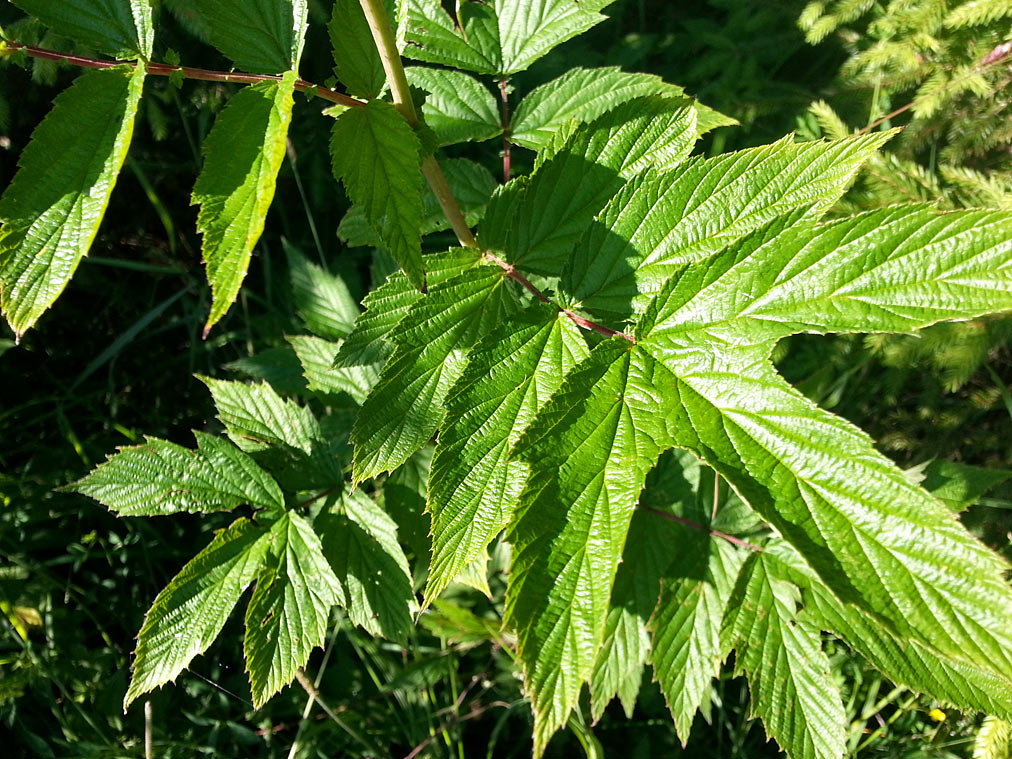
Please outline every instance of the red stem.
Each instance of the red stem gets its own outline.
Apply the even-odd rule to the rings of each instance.
[[[509,126],[509,112],[508,101],[507,80],[503,79],[499,81],[500,88],[503,135],[503,164],[504,182],[509,182],[511,177],[511,148]]]
[[[491,253],[483,252],[483,259],[502,268],[507,275],[530,292],[540,301],[550,305],[554,305],[541,291],[511,265]],[[560,312],[564,314],[578,326],[584,329],[595,332],[607,338],[621,337],[635,344],[636,340],[633,336],[607,327],[587,319],[570,310],[555,306]]]
[[[282,77],[273,75],[261,75],[216,71],[157,63],[137,64],[145,65],[149,74],[159,76],[171,76],[181,72],[184,78],[196,80],[251,84],[266,81],[279,81]],[[31,57],[60,62],[92,69],[105,69],[134,64],[99,59],[63,53],[21,44],[16,42],[7,42],[6,50],[23,52]],[[311,92],[325,100],[339,104],[354,107],[364,106],[365,102],[300,79],[295,84],[296,91]]]
[[[663,511],[651,507],[639,506],[644,510],[661,517],[698,531],[707,532],[712,536],[721,538],[735,545],[757,552],[762,552],[762,548],[744,540],[718,530],[705,527],[691,520]]]

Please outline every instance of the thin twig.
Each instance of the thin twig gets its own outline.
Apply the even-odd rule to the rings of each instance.
[[[501,123],[503,130],[503,166],[504,182],[509,182],[511,177],[511,150],[508,96],[508,83],[505,78],[499,81],[500,88],[501,110]]]
[[[500,707],[509,709],[511,704],[501,701],[494,701],[482,707],[472,707],[471,711],[461,717],[452,719],[443,724],[432,734],[416,746],[409,754],[405,756],[405,759],[414,759],[436,738],[448,729],[462,722],[479,717],[487,711],[492,708]]]
[[[1012,58],[1012,50],[992,60],[984,59],[976,66],[965,74],[950,81],[944,86],[929,95],[914,100],[871,123],[856,132],[859,135],[865,133],[920,104],[927,99],[947,90],[987,67],[993,66],[1006,61]]]
[[[662,518],[664,518],[695,530],[709,533],[712,536],[721,538],[733,544],[752,551],[762,552],[762,548],[744,540],[718,530],[708,528],[693,521],[655,508],[640,505],[639,507]]]
[[[281,81],[281,76],[218,71],[157,63],[139,63],[119,62],[63,53],[56,51],[25,45],[15,42],[6,42],[6,49],[10,51],[21,51],[34,58],[56,61],[91,69],[107,69],[127,65],[145,65],[148,74],[158,76],[173,76],[181,73],[184,78],[205,81],[251,84],[267,81]],[[351,107],[364,107],[365,102],[298,78],[295,85],[296,90],[302,92],[310,92],[327,101]]]
[[[346,723],[322,700],[318,690],[306,674],[304,670],[300,668],[296,672],[295,678],[300,685],[330,719],[351,737],[369,750],[379,755],[380,753],[371,741],[360,734]]]
[[[336,486],[323,491],[322,491],[314,496],[299,503],[299,507],[305,507],[310,505],[315,502],[332,494],[336,491],[339,490],[341,486]]]

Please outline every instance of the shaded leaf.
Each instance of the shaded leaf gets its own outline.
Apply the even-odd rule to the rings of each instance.
[[[412,617],[415,607],[410,570],[397,536],[397,524],[373,501],[358,490],[344,496],[332,512],[318,516],[317,525],[322,535],[325,554],[345,590],[348,614],[351,621],[371,633],[391,640],[404,641],[412,626]]]
[[[363,108],[350,108],[339,115],[334,124],[330,147],[334,174],[342,181],[352,201],[362,207],[369,222],[378,233],[386,248],[398,262],[415,288],[424,289],[425,276],[421,255],[419,231],[422,213],[421,145],[415,133],[396,109],[387,102],[372,100]]]
[[[89,46],[123,59],[134,58],[151,59],[154,33],[152,23],[150,3],[146,0],[12,0],[13,4],[37,18],[57,33]]]
[[[212,44],[225,55],[235,62],[238,68],[250,73],[267,74],[280,74],[298,69],[308,22],[307,0],[191,0],[188,4],[208,31]]]
[[[33,133],[32,139],[20,157],[18,172],[0,200],[0,299],[5,317],[16,335],[21,335],[36,322],[60,295],[94,240],[130,144],[145,73],[143,67],[94,71],[84,74],[56,98],[53,110]]]

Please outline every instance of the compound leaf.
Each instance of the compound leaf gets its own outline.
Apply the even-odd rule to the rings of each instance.
[[[145,74],[143,66],[131,69],[125,67],[85,73],[56,98],[53,110],[37,128],[20,158],[18,172],[0,200],[0,303],[7,321],[18,337],[31,327],[59,296],[93,242],[129,147]]]
[[[197,225],[203,237],[202,248],[208,279],[213,291],[213,303],[204,331],[205,337],[213,325],[225,314],[237,296],[249,265],[251,254],[263,231],[266,216],[274,197],[277,176],[286,153],[286,141],[292,113],[295,72],[288,72],[278,81],[265,81],[246,87],[235,94],[218,117],[204,145],[204,164],[194,187],[192,203],[200,206]]]
[[[404,641],[412,626],[412,615],[415,609],[412,581],[407,559],[398,541],[397,526],[393,519],[371,499],[357,490],[346,495],[334,510],[317,518],[317,524],[322,536],[326,556],[345,590],[348,615],[351,621],[371,633],[391,640]]]
[[[383,101],[372,100],[363,107],[349,108],[338,116],[333,127],[331,142],[331,155],[334,174],[342,181],[352,201],[363,208],[368,220],[416,288],[425,289],[425,275],[421,256],[420,233],[422,210],[421,144],[415,133],[394,106]]]
[[[320,540],[309,523],[296,513],[288,512],[273,524],[265,538],[267,544],[267,557],[257,577],[257,584],[247,610],[244,646],[254,705],[257,709],[293,679],[297,671],[305,665],[313,649],[323,644],[332,607],[344,603],[344,590],[324,556]]]
[[[261,74],[279,74],[298,69],[308,23],[307,0],[192,0],[188,4],[208,29],[211,43],[243,71]]]
[[[154,33],[152,23],[151,4],[146,0],[12,0],[13,4],[37,18],[44,24],[59,34],[122,59],[142,58],[147,60],[151,57]]]
[[[432,560],[424,599],[427,606],[452,581],[484,555],[486,547],[510,521],[523,485],[525,470],[520,463],[507,461],[511,448],[572,367],[589,353],[585,342],[570,320],[547,306],[538,305],[493,329],[470,353],[467,368],[447,395],[447,416],[440,433],[430,477],[428,507],[432,515]]]
[[[495,100],[487,88],[471,76],[462,72],[424,67],[407,67],[406,72],[409,83],[427,93],[422,110],[426,124],[435,132],[440,146],[463,142],[488,140],[503,133]]]
[[[124,708],[141,695],[176,678],[194,657],[204,652],[218,635],[245,589],[255,580],[270,547],[266,531],[242,517],[225,530],[218,532],[212,542],[187,564],[158,595],[147,614],[139,635],[130,685],[124,701]]]
[[[266,509],[284,508],[284,498],[276,482],[248,456],[228,441],[194,430],[198,446],[196,451],[150,436],[143,445],[123,448],[74,485],[72,489],[97,500],[121,516],[152,516],[184,512],[205,512],[229,510],[243,504]]]

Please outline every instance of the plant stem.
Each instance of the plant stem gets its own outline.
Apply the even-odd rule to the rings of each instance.
[[[693,521],[661,510],[650,507],[639,506],[646,511],[654,514],[660,517],[699,531],[707,532],[712,536],[721,538],[733,544],[752,551],[762,552],[762,548],[739,538],[715,529],[708,528]]]
[[[233,83],[253,84],[265,81],[280,81],[281,76],[216,71],[157,63],[137,64],[105,60],[63,53],[13,42],[6,42],[7,51],[23,52],[30,57],[66,63],[86,68],[97,69],[107,69],[127,65],[145,65],[148,74],[158,76],[172,76],[181,72],[183,77],[187,79]],[[296,91],[311,92],[325,100],[351,107],[360,107],[366,105],[362,101],[300,79],[295,84]]]
[[[394,104],[411,126],[415,126],[418,120],[404,69],[390,22],[387,16],[383,0],[359,0],[373,36],[394,100]]]
[[[501,122],[503,130],[503,166],[504,182],[509,183],[511,176],[511,147],[509,127],[508,86],[507,80],[505,78],[499,81],[501,104]]]
[[[362,745],[366,750],[375,753],[378,757],[382,752],[378,751],[374,744],[343,721],[337,715],[322,699],[313,681],[309,678],[301,667],[296,672],[296,679],[310,697],[338,727],[347,732],[350,737]]]

